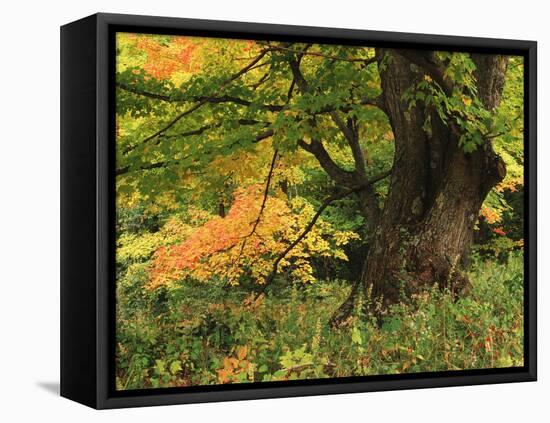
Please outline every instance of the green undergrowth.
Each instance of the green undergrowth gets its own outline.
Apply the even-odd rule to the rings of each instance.
[[[523,257],[515,252],[503,263],[477,260],[469,274],[473,287],[467,297],[456,300],[448,293],[433,288],[407,302],[395,305],[388,311],[379,325],[375,318],[360,316],[358,312],[340,329],[331,329],[327,323],[334,310],[342,303],[350,289],[349,282],[329,280],[307,285],[278,286],[256,301],[249,288],[241,287],[225,288],[216,284],[182,283],[177,289],[149,291],[144,288],[148,273],[143,264],[132,265],[119,279],[117,297],[117,389],[131,389],[339,377],[523,366]]]

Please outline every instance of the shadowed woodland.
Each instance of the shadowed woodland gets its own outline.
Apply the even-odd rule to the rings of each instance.
[[[116,389],[133,389],[523,366],[523,323],[524,73],[522,57],[472,53],[118,33],[116,56],[117,327]]]

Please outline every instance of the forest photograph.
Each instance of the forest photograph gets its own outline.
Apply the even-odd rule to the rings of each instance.
[[[118,391],[163,388],[520,367],[524,366],[524,57],[473,52],[260,40],[117,32],[116,36],[115,83],[116,296],[115,385]]]

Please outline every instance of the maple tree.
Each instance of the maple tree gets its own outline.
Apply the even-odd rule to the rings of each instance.
[[[473,53],[407,50],[276,41],[228,39],[150,34],[117,33],[116,78],[116,314],[116,387],[120,390],[335,377],[523,366],[524,79],[523,58]]]
[[[467,260],[475,237],[484,232],[483,246],[491,240],[493,249],[521,249],[521,219],[512,204],[523,190],[523,62],[521,57],[315,44],[118,33],[117,38],[117,201],[120,209],[144,205],[144,212],[168,222],[191,205],[208,212],[208,217],[176,238],[152,240],[145,255],[150,258],[148,289],[173,286],[187,278],[209,283],[215,279],[232,286],[249,279],[256,285],[269,285],[279,276],[292,281],[315,282],[319,258],[343,262],[353,250],[361,252],[350,295],[331,319],[335,326],[347,318],[358,298],[369,292],[386,307],[397,302],[403,287],[408,297],[435,283],[458,294],[468,291]],[[138,241],[124,234],[119,239],[121,248]],[[513,232],[503,228],[505,224],[518,226]]]

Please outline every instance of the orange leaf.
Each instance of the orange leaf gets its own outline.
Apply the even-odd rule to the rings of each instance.
[[[247,354],[247,346],[244,346],[240,347],[237,353],[237,356],[240,361],[244,360]]]

